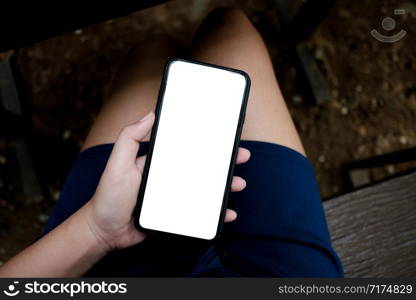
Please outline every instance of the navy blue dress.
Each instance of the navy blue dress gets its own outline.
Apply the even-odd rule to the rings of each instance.
[[[321,199],[317,185],[313,167],[307,158],[295,151],[281,145],[252,141],[241,141],[239,145],[251,150],[251,158],[247,163],[235,166],[235,174],[247,180],[247,187],[241,192],[231,194],[228,205],[238,213],[237,221],[225,224],[219,241],[212,242],[160,233],[152,234],[143,242],[132,247],[110,253],[94,266],[86,275],[100,277],[229,277],[343,277],[342,265],[337,255],[332,248]],[[45,234],[57,226],[87,202],[93,195],[112,150],[113,144],[103,144],[82,151],[74,161],[59,200],[52,212],[45,229]],[[148,149],[148,143],[143,142],[138,155],[144,155]],[[177,147],[181,146],[179,141]]]

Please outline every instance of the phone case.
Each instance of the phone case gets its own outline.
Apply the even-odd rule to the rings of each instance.
[[[136,206],[133,213],[134,223],[137,229],[143,232],[157,232],[165,234],[177,235],[179,234],[162,232],[145,228],[139,225],[139,219],[149,170],[151,164],[154,145],[157,134],[160,115],[163,102],[165,89],[167,81],[168,72],[171,64],[176,61],[180,61],[202,65],[238,73],[244,76],[246,80],[246,85],[243,97],[234,143],[224,194],[219,220],[215,236],[212,240],[217,239],[222,230],[223,226],[226,209],[232,181],[238,148],[244,122],[247,104],[251,81],[247,73],[243,71],[222,66],[191,60],[179,58],[173,58],[166,63],[157,101],[155,112],[155,121],[151,133],[149,144],[149,148],[144,168]]]

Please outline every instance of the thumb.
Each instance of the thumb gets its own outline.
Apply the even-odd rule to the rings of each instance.
[[[146,154],[145,156],[141,156],[136,159],[136,165],[141,175],[143,172],[146,159]]]
[[[137,155],[139,148],[139,142],[148,134],[152,127],[154,122],[155,117],[153,112],[150,112],[138,122],[134,123],[123,128],[120,133],[113,148],[110,158],[108,163],[113,167],[119,168],[130,167],[135,163]]]

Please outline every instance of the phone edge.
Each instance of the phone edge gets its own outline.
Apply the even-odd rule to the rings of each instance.
[[[160,233],[192,238],[213,241],[217,239],[222,231],[224,223],[224,219],[227,206],[238,150],[245,118],[248,100],[251,84],[251,80],[248,74],[241,70],[231,68],[189,59],[179,58],[171,58],[166,62],[156,104],[155,113],[155,122],[152,129],[149,142],[149,148],[143,172],[136,205],[133,214],[133,221],[136,228],[145,233],[156,232]],[[165,93],[167,78],[171,64],[176,61],[180,61],[199,64],[210,67],[218,68],[240,74],[245,78],[246,84],[241,105],[239,117],[233,147],[226,184],[216,232],[215,236],[211,239],[207,239],[167,232],[150,229],[141,226],[139,221],[143,200],[144,193],[147,182],[156,137],[163,103],[163,98]]]

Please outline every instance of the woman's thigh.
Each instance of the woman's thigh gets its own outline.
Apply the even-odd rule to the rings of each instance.
[[[251,89],[243,131],[241,139],[276,143],[286,146],[304,154],[304,150],[278,85],[267,49],[262,38],[244,13],[240,10],[232,8],[219,8],[210,13],[198,29],[190,50],[191,58],[197,60],[244,70],[248,73],[251,79]],[[158,93],[163,72],[163,68],[167,60],[179,52],[178,46],[173,40],[165,36],[158,36],[142,43],[132,49],[127,56],[115,76],[111,86],[109,94],[88,135],[82,149],[86,149],[95,145],[114,142],[123,127],[137,120],[155,108]]]
[[[123,61],[119,69],[115,75],[111,84],[110,90],[98,115],[91,128],[81,150],[83,150],[99,144],[112,143],[115,141],[121,129],[129,124],[138,120],[149,112],[154,111],[164,67],[166,61],[174,56],[179,49],[175,41],[167,36],[162,35],[158,35],[142,42],[131,49]]]
[[[304,154],[304,150],[296,129],[290,115],[277,82],[272,63],[263,39],[244,13],[240,9],[230,8],[219,8],[211,12],[201,25],[196,34],[191,51],[192,58],[196,60],[243,70],[248,73],[251,79],[251,87],[246,116],[241,139],[276,143],[286,146]]]

